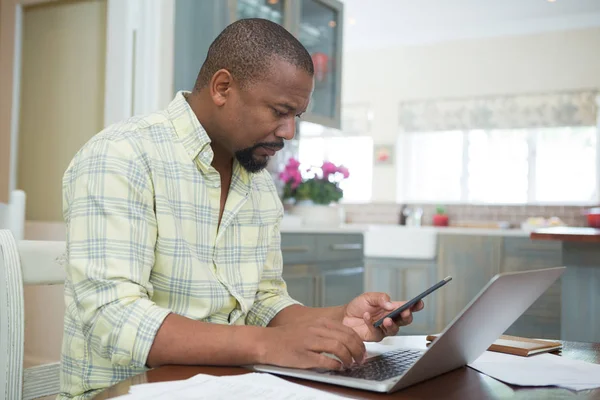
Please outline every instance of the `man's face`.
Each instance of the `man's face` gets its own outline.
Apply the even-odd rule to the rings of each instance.
[[[274,60],[271,64],[270,69],[263,79],[249,84],[242,89],[234,82],[227,100],[223,109],[221,124],[227,134],[226,141],[239,163],[249,172],[258,172],[266,167],[270,157],[284,146],[284,140],[291,140],[295,134],[295,118],[306,111],[313,88],[313,77],[306,72],[282,60]]]

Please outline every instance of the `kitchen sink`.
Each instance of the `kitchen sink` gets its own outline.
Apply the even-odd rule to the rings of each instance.
[[[431,260],[436,258],[437,248],[437,229],[433,227],[411,227],[395,225],[371,225],[364,231],[364,251],[366,257],[400,258],[405,259],[414,259]]]

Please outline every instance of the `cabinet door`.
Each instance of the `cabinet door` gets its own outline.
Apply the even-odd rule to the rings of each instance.
[[[318,306],[317,297],[317,278],[313,268],[307,265],[284,265],[283,270],[283,278],[287,286],[288,294],[294,299],[306,306],[313,307]]]
[[[561,327],[561,279],[559,279],[526,310],[523,314],[505,333],[511,335],[537,338],[560,339]],[[562,266],[562,253],[561,242],[541,241],[533,241],[526,237],[506,237],[504,241],[504,248],[501,266],[501,272],[514,272]]]
[[[487,284],[491,278],[499,272],[502,248],[502,237],[494,236],[478,236],[466,235],[439,235],[438,262],[438,270],[437,279],[441,280],[447,276],[452,276],[453,280],[436,294],[438,303],[438,314],[436,318],[436,330],[441,331],[448,325],[481,290]]]
[[[302,44],[306,47],[312,58],[315,69],[315,87],[307,112],[303,118],[308,121],[340,129],[341,70],[343,19],[343,5],[339,1],[331,0],[299,0],[294,3],[298,14],[296,32],[294,32]]]
[[[421,261],[417,261],[411,266],[409,261],[404,261],[403,266],[397,268],[397,273],[396,280],[398,287],[394,300],[407,301],[418,295],[435,283],[435,264],[424,265]],[[410,325],[400,328],[399,335],[425,335],[435,333],[435,310],[437,291],[424,298],[425,308],[421,311],[413,314],[413,321]]]
[[[319,281],[320,296],[319,306],[325,307],[342,305],[347,303],[364,292],[364,267],[357,263],[352,264],[350,263],[345,265],[338,265],[333,268],[322,271],[319,276]]]
[[[367,258],[365,262],[366,267],[365,278],[365,291],[387,292],[393,300],[403,301],[411,299],[433,285],[436,279],[436,265],[434,261],[409,260],[401,259],[372,259]],[[420,312],[413,315],[413,321],[411,325],[401,328],[399,335],[424,334],[436,333],[435,327],[436,305],[436,293],[432,293],[424,300],[426,308]]]
[[[175,0],[174,49],[173,77],[174,91],[193,89],[198,73],[205,60],[210,44],[229,23],[229,13],[226,1],[216,0]]]
[[[230,6],[229,4],[230,10],[234,12],[234,20],[249,18],[259,18],[266,19],[281,25],[284,25],[284,1],[262,0],[229,0]]]

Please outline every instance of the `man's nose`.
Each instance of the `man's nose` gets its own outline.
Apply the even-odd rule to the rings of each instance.
[[[295,134],[296,126],[296,122],[295,118],[286,118],[285,121],[278,131],[277,130],[276,136],[280,137],[286,140],[290,140],[294,138]]]

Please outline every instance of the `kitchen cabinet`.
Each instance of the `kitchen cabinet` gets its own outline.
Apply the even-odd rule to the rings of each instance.
[[[501,255],[503,239],[501,236],[458,235],[440,234],[438,238],[438,270],[437,279],[441,280],[447,276],[452,276],[452,281],[437,292],[437,303],[438,313],[436,321],[437,332],[443,330],[500,270]]]
[[[393,300],[409,300],[434,284],[436,280],[437,264],[435,260],[416,260],[385,258],[366,258],[365,263],[365,291],[387,292]],[[424,335],[438,332],[435,328],[437,296],[436,291],[424,299],[425,309],[413,315],[413,323],[400,329],[399,335],[419,334]]]
[[[312,58],[315,66],[315,85],[308,111],[303,116],[303,120],[339,129],[341,125],[341,83],[343,16],[343,4],[337,0],[201,0],[175,0],[175,11],[174,90],[190,90],[193,86],[200,68],[206,56],[210,44],[225,27],[236,20],[246,18],[260,18],[267,19],[282,25],[296,37],[306,47]]]
[[[308,265],[285,265],[284,270],[283,277],[287,285],[288,293],[291,297],[306,306],[313,307],[318,305],[317,290],[318,286],[317,277],[314,266]]]
[[[323,234],[301,233],[281,233],[281,246],[283,258],[283,277],[286,282],[290,296],[307,306],[318,307],[324,307],[342,305],[364,292],[364,281],[363,234]]]
[[[543,294],[533,304],[506,332],[505,334],[530,337],[554,339],[561,338],[561,279],[559,279]],[[503,251],[500,272],[514,272],[561,266],[562,258],[561,242],[534,241],[528,238],[505,237],[503,244]]]
[[[438,280],[451,274],[453,281],[438,292],[438,307],[437,330],[440,331],[447,326],[497,273],[523,271],[560,266],[561,260],[561,250],[560,243],[546,242],[534,242],[527,237],[460,235],[443,235],[439,237],[438,258],[439,262]],[[561,339],[561,283],[559,279],[529,308],[522,315],[505,333],[511,335],[539,338]]]

